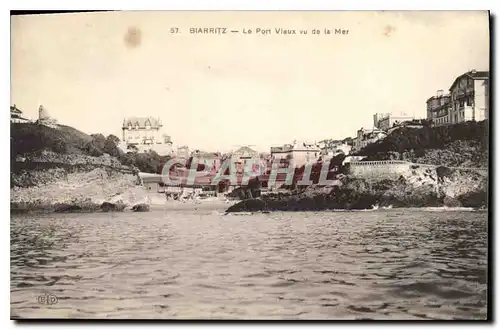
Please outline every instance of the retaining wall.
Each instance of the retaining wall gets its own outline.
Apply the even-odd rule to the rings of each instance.
[[[351,162],[349,174],[353,177],[358,178],[382,180],[383,179],[397,179],[404,174],[411,170],[413,166],[418,167],[425,167],[434,169],[440,166],[437,165],[422,164],[396,160],[392,160],[390,161],[359,161]],[[475,168],[451,167],[445,166],[448,168],[457,170],[474,171],[482,175],[487,176],[488,172],[488,168]]]
[[[350,165],[349,173],[352,177],[359,178],[379,180],[388,179],[393,180],[397,179],[402,175],[408,172],[413,164],[408,162],[402,161],[362,161],[360,162],[351,162]]]

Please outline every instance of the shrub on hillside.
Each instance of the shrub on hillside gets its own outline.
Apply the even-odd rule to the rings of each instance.
[[[161,173],[162,165],[168,161],[169,156],[160,157],[156,152],[152,151],[144,153],[137,153],[137,148],[132,147],[130,152],[125,154],[118,146],[120,139],[114,135],[105,136],[101,134],[96,134],[88,135],[68,126],[60,125],[56,128],[35,124],[19,124],[15,123],[11,125],[11,159],[15,160],[18,155],[33,153],[38,153],[44,150],[49,150],[57,153],[66,154],[81,154],[96,157],[102,156],[105,153],[117,158],[123,165],[134,166],[140,171],[154,173]]]
[[[13,123],[11,126],[11,156],[21,155],[26,153],[39,152],[43,150],[49,150],[60,153],[84,153],[84,149],[90,137],[72,128],[65,126],[55,128],[29,123]]]
[[[411,128],[404,127],[391,133],[384,139],[372,144],[370,144],[357,153],[360,155],[369,156],[379,155],[390,151],[400,153],[412,151],[419,157],[423,155],[422,152],[426,149],[441,149],[446,147],[452,142],[461,140],[474,141],[478,142],[479,147],[483,149],[487,149],[488,143],[488,121],[474,122],[470,122],[455,124],[455,125],[435,127]]]

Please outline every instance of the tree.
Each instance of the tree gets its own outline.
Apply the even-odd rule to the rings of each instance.
[[[110,136],[109,134],[106,140],[108,140],[112,142],[117,146],[119,145],[120,141],[120,139],[114,135],[110,134]]]
[[[87,142],[87,143],[84,148],[84,150],[87,154],[91,156],[98,157],[103,155],[103,151],[100,147],[99,143],[94,139],[90,140],[92,141]]]
[[[120,155],[119,149],[118,148],[114,143],[112,140],[108,140],[108,138],[105,142],[104,146],[103,151],[113,157],[119,157]]]
[[[106,139],[103,134],[92,134],[91,136],[92,138],[95,142],[96,147],[97,147],[102,150],[103,150],[105,145]]]

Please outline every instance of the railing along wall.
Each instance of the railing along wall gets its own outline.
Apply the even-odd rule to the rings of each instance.
[[[436,168],[442,166],[450,169],[463,170],[469,170],[488,171],[488,168],[461,167],[450,166],[440,165],[426,164],[409,162],[405,161],[397,160],[389,160],[385,161],[354,161],[347,164],[358,166],[381,166],[395,164],[393,165],[400,164],[405,164],[411,166],[416,166]]]
[[[356,165],[361,165],[368,166],[379,165],[398,164],[406,164],[411,165],[412,163],[404,161],[396,160],[390,160],[386,161],[354,161],[347,164]]]

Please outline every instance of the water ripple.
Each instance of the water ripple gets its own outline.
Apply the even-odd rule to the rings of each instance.
[[[114,214],[69,214],[33,216],[14,215],[11,220],[11,316],[24,318],[43,317],[68,318],[225,318],[248,319],[484,319],[486,315],[487,275],[487,214],[478,212],[432,212],[412,210],[392,210],[372,212],[336,212],[278,213],[232,217],[221,216],[216,212],[185,210],[169,211],[157,210],[138,216],[132,213]],[[58,296],[57,304],[40,306],[36,297],[46,294]]]

